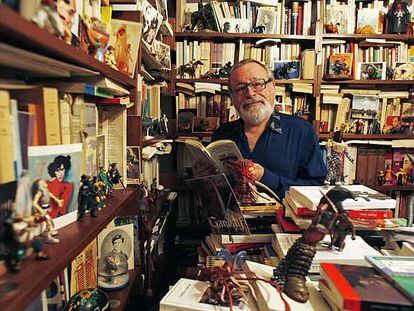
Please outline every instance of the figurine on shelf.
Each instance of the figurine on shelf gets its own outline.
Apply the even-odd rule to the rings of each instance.
[[[230,60],[229,62],[228,62],[221,67],[218,72],[220,78],[228,78],[229,73],[231,68],[232,68],[232,64]]]
[[[209,2],[206,4],[204,6],[201,0],[198,3],[198,11],[192,13],[191,16],[191,28],[189,28],[189,31],[193,31],[197,26],[197,31],[205,31],[207,30],[218,31],[218,26],[216,22],[215,14],[213,10],[212,4]]]
[[[102,165],[98,173],[98,180],[103,183],[103,185],[104,193],[106,198],[110,198],[111,197],[112,189],[113,185],[111,183],[108,179],[107,174],[104,167]]]
[[[93,180],[94,189],[96,196],[95,198],[98,210],[100,210],[105,207],[106,207],[106,200],[105,189],[105,185],[102,181],[98,180],[97,176],[95,176],[94,175]]]
[[[167,114],[163,114],[161,118],[160,119],[160,125],[161,123],[160,130],[160,135],[168,135],[169,132],[168,127],[168,119],[166,115]]]
[[[78,201],[78,216],[77,220],[79,221],[83,221],[83,217],[87,209],[91,212],[91,217],[97,217],[96,210],[96,203],[94,195],[93,185],[91,182],[90,177],[86,175],[82,175],[81,178],[81,184],[79,188]]]
[[[378,183],[379,187],[380,186],[384,185],[385,179],[385,174],[383,170],[379,170],[377,177]]]
[[[391,168],[389,164],[388,166],[387,164],[385,172],[384,181],[383,185],[392,185],[394,176],[394,173]]]
[[[395,177],[397,178],[397,185],[401,186],[405,183],[402,181],[404,181],[406,174],[402,168],[400,168],[398,172],[395,173]]]
[[[108,180],[112,185],[116,185],[120,183],[126,192],[126,190],[125,186],[122,180],[122,177],[117,167],[117,163],[111,163],[108,170],[107,175]]]
[[[200,60],[193,60],[188,63],[180,66],[178,67],[177,71],[178,77],[179,75],[181,79],[185,78],[185,74],[188,74],[190,79],[191,78],[193,79],[195,78],[195,74],[199,66],[203,65],[203,62]]]
[[[41,8],[37,11],[35,16],[31,20],[41,28],[47,31],[48,33],[56,35],[62,39],[65,35],[65,29],[61,19],[57,11],[57,4],[55,0],[41,0]]]
[[[390,34],[403,34],[406,32],[407,26],[410,21],[410,14],[407,2],[402,0],[395,0],[391,5],[391,7],[386,11],[387,16],[388,32]]]
[[[327,153],[326,157],[328,173],[325,180],[325,185],[336,184],[341,184],[344,180],[344,159],[345,155],[352,164],[355,160],[349,155],[347,145],[343,140],[343,128],[339,131],[335,132],[333,140],[328,140],[326,147]]]
[[[64,39],[67,44],[72,44],[74,43],[73,38],[74,40],[74,37],[71,30],[74,23],[75,17],[76,12],[77,14],[76,1],[77,0],[57,0],[57,11],[61,19],[63,25],[64,31]]]

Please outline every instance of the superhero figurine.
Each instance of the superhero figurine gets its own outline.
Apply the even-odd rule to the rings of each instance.
[[[106,172],[104,167],[102,166],[101,165],[98,175],[98,180],[103,183],[103,187],[106,198],[110,198],[111,196],[112,189],[113,185],[112,184],[108,179],[107,172]]]
[[[111,163],[108,170],[107,175],[108,181],[113,185],[117,185],[118,183],[122,183],[121,184],[125,191],[126,191],[126,189],[123,183],[122,178],[119,171],[117,167],[117,163]]]
[[[78,221],[83,221],[83,217],[87,208],[90,212],[92,217],[97,217],[96,211],[97,209],[97,205],[95,199],[95,194],[94,187],[88,175],[81,175],[81,185],[79,189],[78,202]]]

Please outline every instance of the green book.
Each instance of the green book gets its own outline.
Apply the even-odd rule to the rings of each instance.
[[[392,282],[394,286],[402,292],[410,301],[414,303],[414,257],[410,256],[366,256],[366,259],[372,264],[375,269],[391,282]]]

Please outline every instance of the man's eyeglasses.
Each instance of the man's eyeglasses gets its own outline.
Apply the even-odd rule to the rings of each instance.
[[[243,84],[236,86],[233,90],[234,93],[244,93],[247,89],[249,86],[253,91],[258,92],[264,90],[267,84],[272,81],[272,77],[270,77],[266,80],[267,79],[260,79],[252,81],[249,83]]]

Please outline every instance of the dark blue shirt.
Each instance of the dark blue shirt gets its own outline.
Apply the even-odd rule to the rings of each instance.
[[[322,158],[320,151],[317,137],[310,123],[299,117],[274,113],[270,118],[267,127],[258,140],[253,151],[250,152],[247,138],[243,129],[243,121],[240,119],[232,122],[226,123],[219,127],[213,134],[212,141],[226,139],[230,139],[236,143],[245,159],[249,159],[259,164],[264,167],[264,174],[260,181],[269,187],[274,191],[282,198],[291,185],[322,185],[327,174],[327,170]]]

